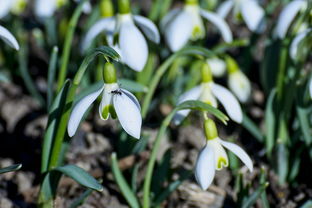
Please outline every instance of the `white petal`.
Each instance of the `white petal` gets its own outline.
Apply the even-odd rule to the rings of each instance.
[[[211,69],[211,71],[214,77],[220,77],[224,75],[226,71],[226,64],[222,59],[216,58],[209,58],[211,59],[207,59],[207,63],[208,63]]]
[[[304,7],[305,7],[307,2],[303,0],[295,0],[291,2],[282,10],[282,11],[278,19],[278,21],[274,32],[276,37],[282,39],[285,37],[292,22],[296,16],[299,11]]]
[[[220,139],[219,138],[219,142],[225,147],[236,155],[247,167],[252,173],[253,169],[253,164],[251,159],[248,155],[242,148],[237,145],[233,143],[227,142]]]
[[[167,27],[167,25],[170,21],[174,19],[177,14],[179,14],[180,11],[181,13],[181,9],[177,8],[174,9],[170,11],[161,19],[160,23],[159,27],[160,26],[161,33],[162,32],[164,32],[166,27]]]
[[[223,2],[222,2],[218,8],[217,9],[217,14],[224,19],[225,19],[228,14],[229,13],[233,6],[233,0],[228,0]]]
[[[126,132],[133,137],[139,139],[140,137],[142,121],[140,110],[137,105],[133,100],[132,98],[127,95],[127,94],[122,92],[121,95],[117,94],[113,95],[113,102],[116,113],[121,125]]]
[[[13,3],[15,2],[12,0],[1,0],[0,13],[0,19],[4,17],[9,13]]]
[[[141,111],[141,108],[140,104],[138,100],[132,93],[125,89],[121,89],[121,91],[129,97],[137,106],[140,111]]]
[[[233,39],[231,30],[230,29],[227,23],[218,15],[214,13],[206,11],[202,9],[200,11],[201,16],[202,16],[208,20],[209,21],[213,23],[220,31],[223,38],[225,42],[232,42]]]
[[[198,100],[198,99],[200,95],[202,90],[201,86],[197,86],[193,88],[186,92],[180,96],[177,103],[178,105],[186,101],[191,100]],[[181,110],[176,113],[173,119],[173,121],[175,125],[179,125],[184,118],[189,114],[190,110],[188,109],[184,110]]]
[[[5,28],[0,25],[0,38],[4,40],[7,44],[14,48],[14,49],[19,50],[19,45],[17,41],[13,35]]]
[[[56,0],[36,0],[35,3],[35,12],[36,16],[40,18],[44,18],[51,17],[56,9]]]
[[[214,178],[215,174],[215,160],[213,150],[209,145],[206,145],[201,151],[198,156],[195,167],[195,177],[197,181],[203,190],[206,190],[211,184]]]
[[[229,87],[234,94],[236,95],[239,100],[243,103],[247,102],[251,94],[251,85],[249,80],[248,79],[245,74],[244,75],[241,71],[237,71],[235,72],[230,74],[228,79],[228,83]]]
[[[135,22],[142,30],[147,37],[152,41],[156,43],[159,43],[160,41],[160,37],[159,32],[155,24],[150,20],[149,19],[142,16],[136,15],[133,16]]]
[[[81,49],[82,51],[86,51],[96,37],[98,35],[102,32],[109,36],[113,37],[116,25],[116,21],[114,17],[110,17],[108,18],[104,18],[99,20],[91,27],[82,41]]]
[[[191,36],[193,28],[192,19],[188,13],[184,11],[182,11],[173,18],[167,25],[164,30],[164,34],[165,36],[166,42],[171,50],[172,51],[176,51],[180,49],[187,43]]]
[[[234,121],[238,123],[241,123],[243,118],[242,110],[240,105],[238,101],[235,97],[229,90],[222,86],[214,83],[212,83],[211,88],[212,92],[217,99],[218,99],[225,109],[230,118]]]
[[[92,8],[90,2],[85,2],[83,6],[83,12],[87,14],[90,14],[92,10]]]
[[[106,117],[103,117],[103,112],[104,108],[109,107],[107,106],[112,105],[112,98],[113,96],[112,91],[118,90],[119,88],[118,84],[114,83],[112,84],[105,84],[102,95],[102,98],[99,106],[99,110],[100,118],[103,120],[107,120],[109,118],[110,114],[110,112],[109,111]]]
[[[264,31],[265,27],[264,16],[264,12],[263,8],[259,6],[259,4],[254,0],[249,0],[241,4],[241,12],[244,19],[249,29],[254,32],[258,32],[259,33]]]
[[[125,21],[120,24],[119,42],[119,47],[121,51],[122,61],[128,65],[128,66],[136,71],[142,71],[146,63],[148,56],[148,50],[147,43],[143,35],[142,34],[134,24],[132,21]]]
[[[90,106],[97,98],[100,95],[104,88],[104,85],[103,87],[96,91],[88,95],[80,100],[74,107],[72,111],[69,119],[67,128],[68,134],[71,137],[75,134],[82,118],[84,114]]]
[[[297,53],[299,44],[309,33],[310,32],[312,31],[311,27],[310,29],[308,29],[296,35],[296,37],[292,40],[290,48],[290,56],[294,61],[297,57]]]

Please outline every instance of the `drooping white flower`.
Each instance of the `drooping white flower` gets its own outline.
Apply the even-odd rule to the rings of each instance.
[[[284,39],[292,23],[293,22],[300,11],[303,11],[307,9],[307,1],[305,0],[294,0],[287,4],[280,14],[274,31],[274,35],[275,37],[280,39]]]
[[[229,73],[228,81],[228,85],[231,91],[236,95],[239,100],[243,103],[247,102],[251,94],[251,84],[249,80],[243,72],[240,71],[242,70],[236,70],[236,71]]]
[[[297,59],[299,46],[301,42],[302,41],[307,37],[308,37],[309,33],[310,35],[312,31],[312,28],[308,28],[310,29],[307,29],[297,34],[295,37],[292,41],[290,47],[290,57],[294,60],[296,60]]]
[[[265,24],[264,17],[265,13],[263,9],[258,3],[256,0],[226,0],[218,7],[217,12],[222,18],[226,18],[232,9],[233,8],[234,17],[238,19],[241,15],[250,30],[254,32],[261,33],[265,28]]]
[[[148,19],[143,16],[128,14],[120,14],[113,17],[103,18],[97,21],[89,30],[84,38],[82,42],[82,51],[86,51],[89,47],[94,39],[102,32],[106,35],[107,41],[110,47],[114,48],[121,56],[121,61],[136,71],[141,71],[144,67],[146,63],[148,56],[148,48],[147,43],[145,38],[141,32],[136,25],[138,25],[147,38],[156,43],[159,43],[160,37],[158,30],[154,23]],[[118,34],[118,40],[116,44],[114,41],[114,35]]]
[[[211,71],[214,77],[221,77],[225,74],[226,70],[226,63],[221,59],[214,57],[215,58],[210,58],[206,60],[209,65],[211,69]]]
[[[71,113],[68,124],[67,128],[68,134],[71,138],[77,130],[82,118],[84,114],[94,101],[102,94],[102,98],[99,109],[99,113],[102,120],[107,120],[110,115],[114,118],[118,118],[121,125],[126,132],[133,137],[139,139],[141,130],[142,120],[140,109],[140,105],[138,101],[134,95],[128,91],[119,87],[118,83],[112,83],[108,84],[105,84],[98,90],[88,95],[80,100],[74,107]]]
[[[204,82],[200,85],[195,87],[181,95],[178,100],[178,104],[190,100],[199,100],[203,102],[207,103],[213,106],[213,107],[217,107],[217,99],[221,103],[227,113],[232,120],[238,123],[241,123],[243,118],[242,111],[241,107],[238,101],[232,93],[226,88],[211,81],[212,82]],[[173,121],[177,126],[187,115],[191,111],[187,109],[183,110],[177,112],[173,119]]]
[[[253,169],[253,165],[252,161],[246,152],[242,148],[235,144],[221,140],[218,136],[215,138],[207,141],[207,143],[201,151],[198,156],[195,168],[195,176],[197,181],[203,190],[206,190],[211,184],[214,178],[215,174],[215,170],[220,170],[224,167],[227,167],[229,163],[227,155],[224,149],[224,147],[234,153],[247,167],[252,173]]]
[[[15,14],[19,14],[24,10],[26,5],[28,1],[29,0],[1,0],[0,7],[0,19],[3,18],[11,12]]]
[[[205,37],[205,29],[202,17],[203,18],[206,19],[215,25],[219,30],[225,42],[232,42],[232,34],[226,22],[216,14],[212,12],[206,11],[200,8],[197,3],[186,4],[182,9],[175,9],[171,11],[161,20],[160,27],[163,32],[165,36],[166,41],[169,47],[172,51],[176,51],[180,49],[190,40],[196,40],[201,39]]]
[[[10,46],[16,50],[19,50],[19,45],[16,39],[15,38],[7,29],[0,25],[0,39],[4,40],[4,42],[5,42]]]

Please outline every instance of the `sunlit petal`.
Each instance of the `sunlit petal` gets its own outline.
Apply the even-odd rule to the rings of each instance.
[[[238,123],[241,123],[243,118],[242,110],[240,105],[238,101],[235,97],[229,90],[222,86],[214,83],[212,83],[211,88],[213,95],[218,99],[225,109],[230,118],[234,121]]]
[[[228,82],[229,87],[231,90],[237,97],[240,101],[244,103],[247,102],[251,94],[251,84],[249,80],[246,76],[247,75],[243,74],[239,69],[238,71],[234,72],[229,75]]]
[[[176,51],[180,49],[187,43],[191,36],[193,28],[192,19],[187,12],[183,11],[182,11],[173,18],[167,25],[164,32],[166,41],[171,51]]]
[[[201,8],[200,13],[201,15],[209,21],[213,23],[220,31],[223,38],[225,42],[232,42],[233,38],[232,33],[227,23],[218,15],[211,12],[206,11],[202,9]]]
[[[214,178],[215,174],[215,163],[214,152],[212,148],[208,145],[206,145],[201,151],[198,156],[195,167],[195,177],[197,181],[203,190],[206,190],[211,184]]]
[[[249,0],[242,3],[241,8],[241,12],[244,19],[249,29],[254,32],[259,32],[257,33],[263,32],[265,28],[264,15],[265,14],[263,8],[254,0]]]
[[[36,16],[40,18],[44,18],[51,17],[56,9],[57,5],[57,1],[55,0],[36,0],[35,3],[35,12]]]
[[[159,32],[155,24],[150,20],[149,19],[142,16],[136,15],[133,16],[133,17],[136,24],[138,24],[138,25],[146,36],[152,41],[156,43],[159,43],[160,41],[160,37]]]
[[[114,17],[110,17],[108,18],[104,18],[99,20],[91,27],[82,41],[81,48],[82,51],[86,51],[90,45],[91,45],[93,40],[102,32],[108,36],[110,36],[112,37],[114,33],[116,25],[116,21]]]
[[[218,8],[217,9],[217,14],[224,19],[225,18],[226,18],[233,6],[233,0],[229,0],[222,2]]]
[[[181,9],[177,8],[174,9],[169,12],[161,19],[160,24],[160,28],[161,32],[164,32],[166,28],[168,23],[175,18],[176,15],[180,13],[178,12],[181,12]]]
[[[130,21],[125,21],[121,23],[120,27],[119,40],[119,47],[121,51],[121,53],[122,61],[128,65],[128,66],[136,71],[142,71],[146,63],[148,55],[148,50],[147,43],[143,35],[142,34],[134,24],[133,22],[129,20]]]
[[[226,71],[226,64],[222,59],[216,58],[209,58],[211,59],[207,59],[207,63],[209,64],[211,71],[214,77],[220,77],[224,75]]]
[[[137,105],[133,100],[132,98],[127,95],[127,94],[122,92],[121,94],[114,94],[113,97],[113,102],[116,113],[121,125],[126,132],[133,137],[139,139],[140,137],[142,121],[140,110]]]
[[[68,134],[71,137],[75,134],[82,118],[84,114],[90,106],[97,98],[100,95],[104,88],[104,85],[103,87],[96,91],[88,95],[80,100],[74,107],[72,111],[69,119],[67,128]]]
[[[290,48],[290,57],[295,60],[297,57],[298,48],[299,44],[312,30],[311,28],[306,30],[305,30],[297,35],[292,41]]]
[[[0,39],[2,39],[10,46],[17,50],[19,50],[19,45],[17,41],[13,35],[5,28],[0,25]]]
[[[278,19],[278,21],[274,33],[275,31],[275,36],[281,39],[282,39],[285,37],[292,22],[300,10],[304,7],[305,7],[307,2],[303,0],[295,0],[286,5],[286,6],[282,11]]]
[[[177,105],[178,104],[180,104],[186,101],[191,100],[198,100],[199,97],[201,93],[201,86],[196,86],[183,94],[179,97]],[[173,121],[175,125],[179,125],[183,119],[187,116],[190,111],[191,110],[187,109],[185,110],[181,110],[176,113],[173,119]]]
[[[251,159],[248,155],[242,148],[237,145],[233,143],[227,142],[220,139],[219,138],[219,142],[225,147],[236,155],[247,167],[252,173],[253,169],[253,164]]]

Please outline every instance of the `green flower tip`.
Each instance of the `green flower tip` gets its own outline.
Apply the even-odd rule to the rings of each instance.
[[[116,70],[113,63],[112,63],[106,62],[108,63],[105,63],[103,71],[103,77],[104,83],[110,84],[112,83],[116,83],[117,81]]]
[[[113,5],[111,0],[101,0],[100,5],[100,12],[102,17],[112,17],[114,14],[114,10]]]
[[[202,82],[204,83],[211,82],[213,79],[211,71],[211,69],[208,63],[204,62],[201,67]]]
[[[213,120],[208,118],[204,122],[204,127],[205,135],[207,140],[211,140],[216,138],[218,137],[218,133],[215,122]]]
[[[130,12],[130,4],[129,0],[118,0],[118,10],[119,14],[129,14]]]
[[[226,60],[227,68],[229,74],[231,74],[238,71],[239,69],[239,67],[236,61],[232,58],[228,56],[227,56],[225,60]]]

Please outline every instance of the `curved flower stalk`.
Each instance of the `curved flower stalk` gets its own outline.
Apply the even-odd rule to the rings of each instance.
[[[36,0],[35,3],[34,11],[36,16],[40,18],[48,18],[54,15],[54,12],[58,9],[62,7],[69,2],[67,1],[69,0]],[[89,2],[85,2],[83,6],[83,12],[86,13],[90,13],[91,11],[91,5]],[[73,0],[76,2],[80,2],[82,0]]]
[[[235,97],[229,90],[224,87],[213,82],[213,81],[209,65],[204,63],[202,67],[202,81],[201,85],[195,87],[186,92],[180,96],[178,100],[178,104],[179,104],[188,100],[199,100],[203,102],[207,103],[213,106],[213,107],[217,107],[217,100],[222,104],[230,118],[237,123],[241,123],[243,118],[242,111],[241,107],[238,101]],[[173,121],[178,126],[184,118],[189,114],[190,110],[181,110],[174,116]]]
[[[226,0],[218,7],[217,12],[222,18],[226,18],[232,9],[233,9],[234,17],[238,22],[242,17],[246,24],[249,29],[253,32],[260,33],[264,31],[266,25],[264,19],[264,17],[265,13],[263,9],[258,3],[256,0]]]
[[[142,119],[140,111],[140,105],[138,101],[134,95],[128,91],[119,87],[117,83],[116,74],[114,66],[110,63],[106,63],[103,71],[104,83],[102,87],[98,90],[89,94],[80,100],[74,107],[71,113],[68,124],[67,128],[68,134],[71,138],[74,135],[78,128],[79,124],[82,119],[84,114],[94,101],[102,94],[102,97],[99,109],[100,118],[103,120],[107,120],[110,115],[113,119],[118,118],[120,123],[122,127],[127,133],[135,138],[139,139],[141,130]]]
[[[16,39],[15,38],[7,29],[0,25],[0,39],[4,40],[4,42],[5,42],[10,46],[16,50],[19,50],[19,45]]]
[[[274,31],[274,35],[276,38],[283,39],[286,37],[287,32],[288,32],[290,27],[295,20],[297,15],[302,12],[304,12],[307,8],[307,1],[305,0],[294,0],[287,4],[280,14]],[[303,24],[301,29],[305,29],[306,26]]]
[[[82,51],[86,51],[89,47],[94,39],[103,32],[106,36],[107,41],[109,46],[115,49],[119,53],[121,57],[121,61],[123,62],[131,68],[136,71],[142,71],[147,61],[148,55],[148,49],[147,42],[142,32],[148,37],[147,38],[155,43],[159,43],[160,39],[160,36],[157,28],[153,22],[147,18],[142,16],[136,15],[132,15],[130,11],[130,6],[128,0],[119,0],[119,14],[115,16],[111,17],[106,17],[99,20],[91,27],[84,38],[82,42]],[[118,36],[118,40],[114,43],[114,35]],[[139,30],[139,27],[142,31]]]
[[[219,30],[225,42],[232,42],[233,39],[231,30],[225,21],[216,14],[212,12],[207,11],[200,8],[197,0],[186,0],[183,9],[175,9],[170,12],[161,20],[160,27],[164,33],[166,41],[171,51],[176,51],[180,49],[190,40],[194,41],[205,37],[205,29],[202,17],[215,25]]]
[[[215,174],[215,170],[220,170],[224,167],[227,167],[229,163],[227,155],[224,149],[224,147],[232,152],[246,165],[250,172],[254,171],[253,170],[253,165],[252,161],[246,152],[240,147],[236,144],[224,141],[219,138],[215,123],[210,119],[206,119],[204,125],[205,133],[207,141],[206,145],[200,152],[197,159],[195,167],[195,177],[197,181],[203,190],[206,190],[211,184],[214,178]]]
[[[290,57],[294,60],[298,59],[298,50],[299,46],[302,42],[303,41],[307,38],[312,35],[312,28],[309,28],[297,34],[293,40],[292,41],[290,47]],[[310,40],[312,40],[311,37],[310,38]],[[312,46],[310,43],[310,47]]]
[[[6,16],[11,12],[14,14],[18,15],[22,13],[26,7],[28,0],[1,0],[0,9],[0,18],[2,18]]]
[[[251,84],[249,80],[245,74],[240,70],[237,64],[233,58],[227,57],[226,60],[227,64],[228,76],[228,85],[230,89],[236,96],[239,100],[240,102],[245,103],[249,100],[251,93]]]
[[[214,58],[210,58],[206,60],[208,65],[209,65],[213,76],[216,77],[221,77],[225,74],[226,70],[226,64],[222,59],[215,57]]]

